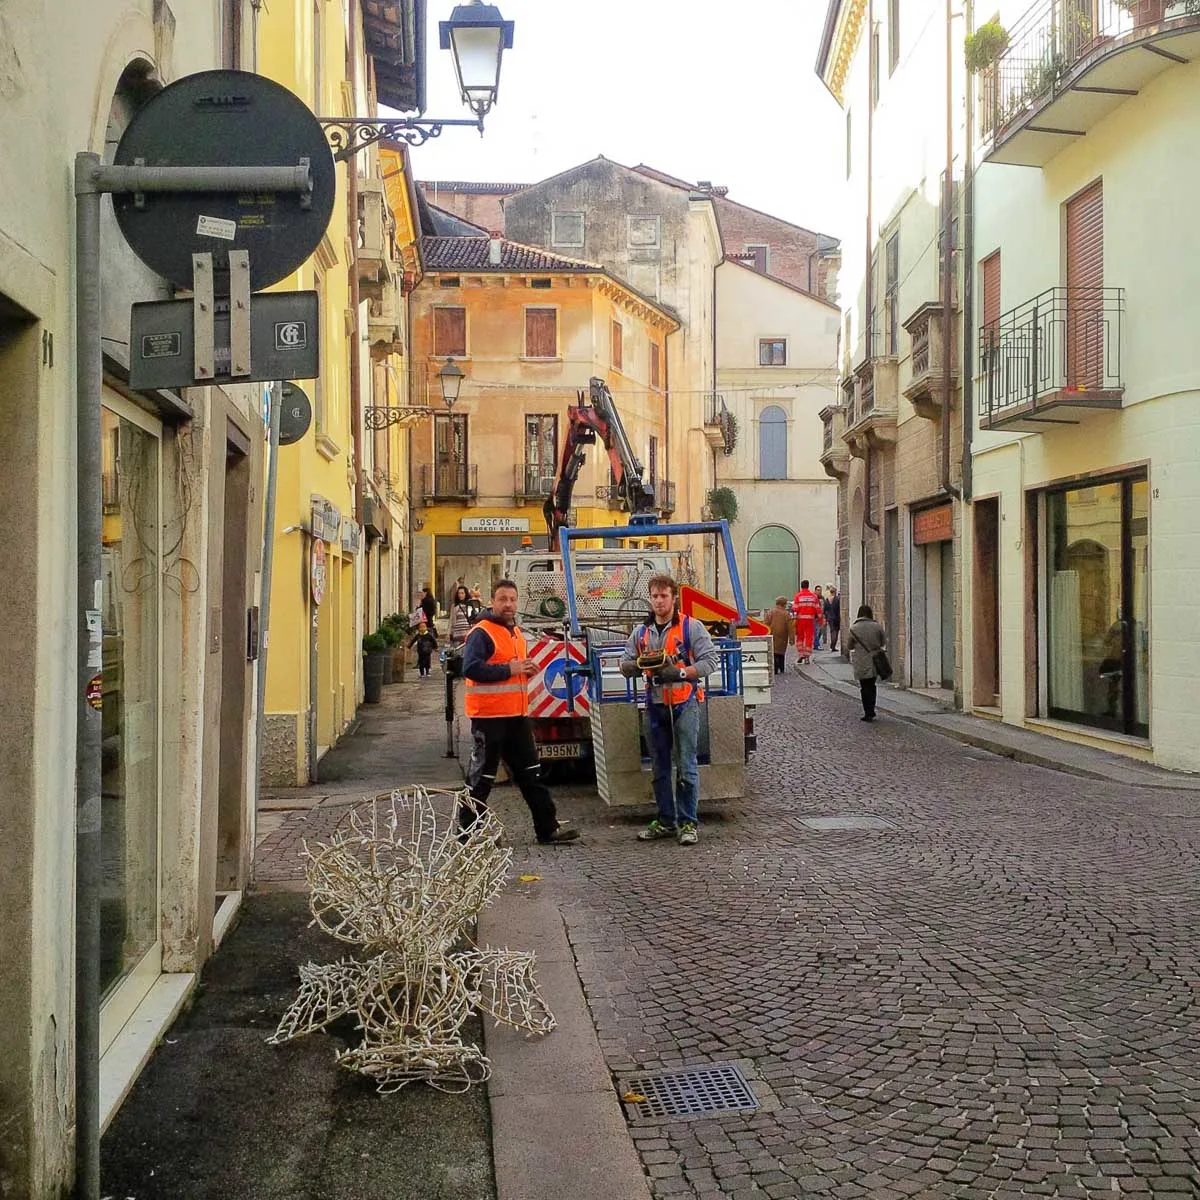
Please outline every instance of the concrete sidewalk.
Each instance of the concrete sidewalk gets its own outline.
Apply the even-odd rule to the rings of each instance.
[[[103,1194],[153,1200],[576,1200],[649,1200],[650,1191],[599,1044],[561,916],[552,902],[541,897],[523,812],[505,816],[515,862],[509,886],[478,921],[479,945],[533,950],[537,955],[537,978],[558,1025],[544,1040],[474,1022],[466,1037],[483,1043],[493,1067],[489,1083],[457,1096],[413,1084],[390,1096],[377,1096],[373,1084],[335,1066],[334,1052],[355,1036],[352,1028],[339,1028],[276,1048],[264,1041],[295,994],[299,963],[334,961],[347,948],[310,926],[302,859],[303,843],[326,839],[360,800],[413,783],[450,789],[462,786],[458,761],[445,758],[444,678],[385,686],[382,703],[361,708],[355,727],[320,761],[318,785],[269,791],[260,806],[254,894],[247,898],[236,928],[206,967],[193,1004],[176,1022],[103,1139]],[[511,788],[501,788],[495,796],[497,807],[512,808]]]
[[[1200,776],[1173,772],[1126,756],[985,717],[965,714],[926,694],[884,683],[878,690],[877,711],[955,739],[959,742],[1019,761],[1080,776],[1135,786],[1200,793]],[[800,668],[800,675],[826,689],[858,698],[859,690],[849,663],[838,654],[818,652],[813,662]]]

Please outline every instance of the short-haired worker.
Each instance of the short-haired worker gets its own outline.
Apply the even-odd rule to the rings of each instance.
[[[658,814],[638,836],[643,841],[676,836],[681,845],[694,845],[698,841],[697,810],[699,783],[697,753],[704,679],[719,667],[719,654],[705,626],[697,619],[681,615],[678,603],[678,586],[669,574],[654,574],[649,583],[651,611],[645,622],[631,633],[620,666],[627,678],[642,675],[647,681],[647,737],[652,759],[654,796]]]
[[[486,805],[501,759],[505,762],[532,815],[536,837],[539,843],[566,843],[578,839],[578,831],[559,825],[553,800],[541,776],[539,759],[528,714],[528,681],[539,669],[528,655],[525,637],[516,623],[518,592],[515,582],[501,578],[492,587],[492,605],[469,630],[464,647],[462,673],[465,679],[465,712],[471,720],[473,750],[467,772],[468,798],[459,809],[459,828],[468,829]]]

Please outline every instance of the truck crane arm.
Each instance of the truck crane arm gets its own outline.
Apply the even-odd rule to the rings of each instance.
[[[549,537],[549,550],[557,549],[559,529],[567,525],[575,484],[586,454],[586,448],[600,438],[607,453],[618,494],[630,513],[645,513],[655,508],[654,487],[643,482],[643,466],[634,454],[609,388],[602,379],[593,377],[589,382],[589,395],[586,400],[581,390],[578,405],[568,406],[568,427],[552,489],[543,506]]]

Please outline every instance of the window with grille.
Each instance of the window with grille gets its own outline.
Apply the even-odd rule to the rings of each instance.
[[[525,358],[557,358],[557,310],[553,308],[530,308],[525,309]]]
[[[434,355],[443,357],[452,356],[466,356],[466,309],[462,307],[453,307],[443,306],[434,309]]]

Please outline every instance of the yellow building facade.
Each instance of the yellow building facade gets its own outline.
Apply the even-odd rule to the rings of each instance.
[[[421,242],[425,275],[412,297],[411,404],[432,412],[412,428],[411,489],[414,500],[414,588],[430,584],[445,607],[458,577],[487,594],[501,570],[503,552],[519,548],[525,536],[543,545],[547,529],[541,508],[551,489],[568,431],[568,408],[593,376],[607,381],[646,481],[654,484],[661,515],[674,510],[675,482],[665,477],[670,416],[666,388],[667,338],[680,327],[675,316],[596,266],[501,239],[482,237],[430,237]],[[610,463],[598,442],[582,468],[575,489],[571,525],[617,527],[628,523],[610,489]],[[459,400],[447,410],[438,373],[450,358],[465,372]]]
[[[312,422],[304,437],[279,452],[262,776],[267,783],[286,787],[315,780],[318,760],[350,724],[362,695],[361,638],[399,605],[408,521],[406,438],[399,429],[368,430],[369,412],[392,405],[404,372],[405,253],[411,282],[416,271],[414,210],[406,152],[395,150],[385,164],[379,145],[369,145],[339,165],[336,200],[329,226],[316,252],[280,289],[315,289],[320,299],[320,376],[300,383],[312,403]],[[377,111],[375,60],[362,26],[349,30],[343,6],[295,1],[263,8],[258,29],[258,69],[302,98],[319,117],[368,117]]]

